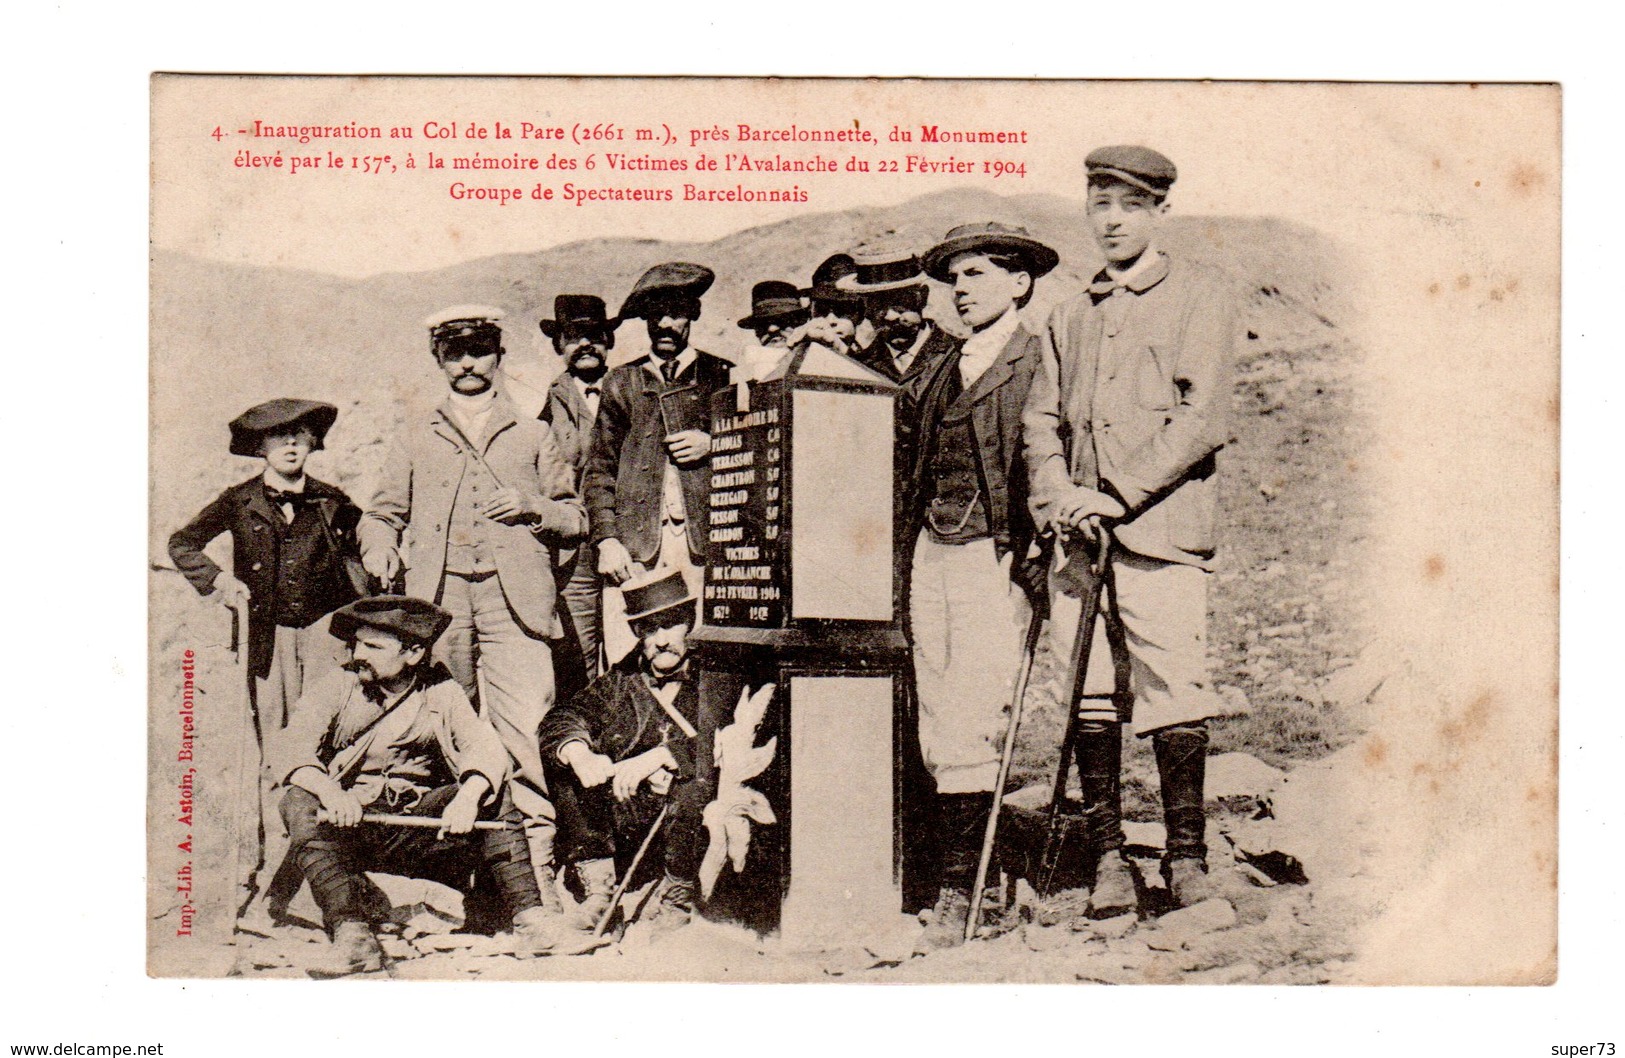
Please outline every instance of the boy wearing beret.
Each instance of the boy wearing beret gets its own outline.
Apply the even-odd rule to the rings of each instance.
[[[1220,278],[1160,250],[1155,243],[1177,170],[1165,156],[1142,146],[1113,146],[1096,150],[1086,158],[1089,223],[1107,262],[1083,293],[1057,308],[1047,326],[1045,347],[1024,414],[1024,440],[1035,522],[1058,535],[1066,552],[1090,547],[1097,532],[1110,532],[1113,551],[1106,584],[1113,637],[1127,661],[1128,695],[1116,695],[1109,652],[1093,651],[1080,708],[1081,726],[1076,748],[1086,822],[1096,870],[1087,913],[1104,918],[1135,909],[1135,887],[1121,848],[1121,731],[1128,722],[1155,747],[1167,835],[1163,874],[1177,906],[1199,902],[1208,892],[1203,791],[1208,718],[1218,713],[1206,659],[1207,590],[1216,548],[1217,456],[1227,439],[1235,301]],[[1054,605],[1057,628],[1077,628],[1078,592],[1058,573]]]
[[[262,470],[252,478],[225,491],[168,540],[172,561],[201,595],[213,594],[228,608],[246,605],[250,701],[259,748],[284,727],[289,709],[308,682],[336,669],[342,660],[323,619],[358,596],[357,583],[355,530],[361,513],[342,490],[305,474],[306,459],[321,446],[338,413],[332,404],[282,397],[250,408],[230,424],[232,454],[262,460]],[[269,869],[281,862],[282,826],[269,797],[269,783],[262,783],[259,793],[246,798],[259,806],[247,833],[263,832],[263,863]],[[225,572],[204,553],[205,546],[225,532],[232,536],[232,573]],[[268,877],[258,878],[261,891],[270,886]],[[240,884],[253,885],[254,871]]]

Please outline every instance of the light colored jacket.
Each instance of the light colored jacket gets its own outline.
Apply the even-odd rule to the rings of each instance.
[[[472,438],[486,464],[501,483],[525,493],[540,514],[533,525],[490,522],[487,541],[505,595],[522,625],[530,632],[555,638],[563,633],[556,612],[555,582],[552,571],[557,550],[580,541],[587,531],[586,513],[575,488],[576,473],[563,459],[546,423],[521,416],[513,402],[499,391],[492,407],[483,443]],[[444,405],[410,420],[388,454],[375,492],[359,524],[358,535],[363,559],[376,549],[399,549],[404,532],[409,542],[405,557],[407,594],[438,602],[441,596],[453,506],[470,464]]]
[[[1023,437],[1033,515],[1038,527],[1048,526],[1050,506],[1076,484],[1115,493],[1128,510],[1114,531],[1118,544],[1135,554],[1209,569],[1216,548],[1217,452],[1228,440],[1236,298],[1219,276],[1167,256],[1114,295],[1104,272],[1081,294],[1057,307],[1047,324],[1044,348],[1023,414]]]

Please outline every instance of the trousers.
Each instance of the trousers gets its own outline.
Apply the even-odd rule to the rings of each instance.
[[[1168,562],[1117,550],[1111,558],[1106,604],[1098,618],[1080,711],[1084,719],[1131,724],[1137,735],[1148,736],[1160,729],[1220,715],[1223,706],[1212,687],[1207,651],[1207,589],[1211,574],[1194,566]],[[1081,592],[1063,571],[1051,575],[1053,646],[1059,657],[1070,657],[1081,614]],[[1127,688],[1118,688],[1119,676],[1126,676]]]
[[[909,611],[918,702],[920,751],[941,794],[988,792],[993,789],[1026,625],[1032,610],[1024,591],[1010,580],[1011,555],[999,557],[991,537],[963,544],[942,544],[922,532],[913,549]]]
[[[482,717],[492,724],[515,766],[509,785],[512,802],[522,815],[532,863],[538,872],[551,870],[556,826],[554,807],[548,798],[538,739],[540,724],[556,698],[551,649],[545,637],[526,631],[508,603],[497,575],[445,575],[439,604],[452,614],[452,622],[436,644],[435,653],[452,674]]]
[[[317,821],[320,800],[301,787],[289,787],[281,802],[281,812],[290,833],[290,851],[309,885],[330,931],[343,921],[367,921],[365,871],[375,871],[428,879],[469,893],[476,871],[487,870],[511,915],[541,904],[540,891],[528,857],[526,842],[520,830],[481,830],[439,838],[433,829],[405,828],[361,823],[347,829]],[[429,791],[404,814],[438,817],[459,790],[456,784]],[[494,799],[480,812],[480,819],[497,819],[517,824],[522,817],[509,798]]]

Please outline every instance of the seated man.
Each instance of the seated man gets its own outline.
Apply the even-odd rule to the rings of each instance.
[[[550,771],[563,844],[561,862],[574,861],[584,897],[578,913],[581,929],[589,931],[608,909],[617,874],[633,869],[631,861],[665,805],[671,807],[645,858],[665,871],[651,911],[661,930],[685,924],[694,913],[698,872],[704,846],[701,814],[710,794],[709,768],[697,766],[695,747],[701,724],[695,675],[689,661],[687,636],[695,621],[695,599],[678,570],[624,586],[628,619],[640,645],[571,700],[555,706],[541,729],[541,751]]]
[[[446,668],[429,660],[429,650],[451,621],[451,614],[422,599],[387,595],[360,599],[334,612],[329,632],[348,643],[350,658],[343,670],[308,687],[271,747],[274,773],[287,790],[280,807],[290,835],[290,854],[310,886],[335,947],[339,973],[381,969],[383,957],[364,908],[364,870],[425,877],[468,892],[474,873],[483,863],[512,916],[516,937],[525,948],[546,947],[546,919],[517,809],[504,794],[508,754],[491,726],[477,715]],[[367,822],[370,812],[439,818],[440,827],[414,828]],[[475,829],[476,819],[511,823],[509,829]]]

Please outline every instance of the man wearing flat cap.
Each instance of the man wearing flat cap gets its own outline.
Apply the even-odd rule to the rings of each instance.
[[[907,384],[945,351],[946,337],[923,316],[930,292],[917,255],[893,233],[888,233],[852,249],[853,271],[835,280],[836,290],[863,298],[864,316],[874,333],[870,344],[853,354],[853,358],[899,384]]]
[[[1106,614],[1095,642],[1110,642],[1127,660],[1128,694],[1113,696],[1112,657],[1094,650],[1081,701],[1077,757],[1091,856],[1098,861],[1087,913],[1106,918],[1135,908],[1135,883],[1121,850],[1121,737],[1125,723],[1153,741],[1168,834],[1163,873],[1176,905],[1196,903],[1208,894],[1203,790],[1208,717],[1218,713],[1206,657],[1207,590],[1216,549],[1217,457],[1227,440],[1235,298],[1220,278],[1159,250],[1155,240],[1177,169],[1164,155],[1143,146],[1110,146],[1093,151],[1086,160],[1088,221],[1107,262],[1083,293],[1058,307],[1047,324],[1044,351],[1023,418],[1034,516],[1040,526],[1087,545],[1098,530],[1112,534]],[[1079,602],[1058,575],[1054,600],[1057,628],[1076,628]]]
[[[174,563],[201,595],[215,594],[226,606],[247,607],[249,692],[258,748],[284,727],[289,707],[298,699],[306,682],[336,669],[342,660],[331,637],[325,634],[327,616],[365,590],[364,578],[348,564],[356,561],[356,527],[361,513],[342,490],[305,473],[307,456],[320,448],[338,413],[333,404],[284,397],[252,407],[230,423],[230,453],[263,461],[256,476],[225,491],[170,537],[168,548]],[[245,775],[245,832],[260,835],[252,860],[263,860],[263,872],[252,868],[240,884],[258,887],[263,898],[270,884],[269,872],[282,860],[283,836],[267,778]],[[221,533],[232,534],[232,573],[223,572],[203,551]]]
[[[492,727],[476,713],[448,671],[429,657],[434,643],[452,621],[452,614],[420,598],[388,595],[363,598],[334,613],[330,633],[347,646],[350,659],[343,669],[311,685],[296,705],[289,724],[273,741],[271,759],[276,780],[285,788],[280,807],[291,836],[290,850],[321,911],[338,959],[334,974],[381,969],[382,953],[370,927],[363,871],[378,871],[428,878],[467,892],[474,871],[483,868],[499,890],[522,949],[546,948],[551,938],[518,812],[505,792],[510,757]],[[367,821],[376,814],[437,819],[440,826],[416,828]],[[475,829],[476,821],[499,821],[507,827]]]
[[[696,620],[696,596],[676,570],[631,581],[625,588],[627,615],[640,644],[572,700],[559,703],[544,724],[541,737],[543,757],[555,771],[560,814],[562,861],[574,863],[584,900],[578,909],[578,929],[589,931],[608,908],[617,876],[623,876],[663,806],[671,806],[643,864],[661,882],[652,905],[653,914],[667,925],[683,925],[695,912],[697,878],[704,849],[703,810],[711,795],[710,764],[699,751],[702,719],[688,639]]]
[[[556,694],[550,641],[561,637],[554,570],[558,550],[580,540],[586,529],[585,513],[576,493],[574,472],[563,458],[548,424],[523,415],[501,388],[502,311],[482,306],[457,306],[428,318],[430,349],[449,389],[443,401],[431,410],[412,413],[391,448],[359,529],[362,559],[371,575],[389,584],[405,563],[406,594],[437,603],[451,614],[451,623],[435,648],[465,694],[496,729],[513,762],[512,798],[525,819],[532,860],[549,909],[561,911],[552,881],[553,808],[547,799],[535,735]],[[410,552],[402,558],[401,541],[410,526]]]
[[[1057,265],[1057,253],[1018,227],[991,222],[958,226],[923,256],[923,268],[930,277],[951,287],[954,305],[970,337],[946,340],[946,351],[905,384],[898,418],[911,428],[904,522],[912,546],[909,605],[921,753],[936,788],[936,841],[942,852],[942,881],[933,921],[920,942],[925,949],[963,942],[982,837],[992,805],[1006,718],[1027,624],[1044,604],[1043,563],[1038,557],[1027,507],[1026,472],[1021,460],[1021,416],[1041,350],[1041,339],[1021,326],[1020,311],[1031,298],[1035,282]]]
[[[602,298],[585,294],[560,294],[555,299],[554,318],[544,318],[538,323],[565,367],[552,381],[540,419],[550,426],[563,458],[574,470],[579,494],[587,455],[598,411],[617,321],[608,319]],[[595,549],[587,544],[559,552],[561,591],[569,624],[566,635],[582,657],[581,679],[573,684],[560,671],[560,692],[577,689],[599,672],[601,644],[601,588]]]
[[[689,333],[701,310],[701,297],[714,281],[712,270],[696,264],[673,262],[653,266],[639,278],[618,314],[619,320],[643,319],[649,336],[650,352],[612,370],[607,377],[583,480],[598,571],[610,585],[621,585],[647,570],[677,568],[698,592],[706,546],[705,516],[709,496],[710,397],[729,383],[730,363],[692,347]],[[621,654],[611,651],[607,659],[613,664]]]

